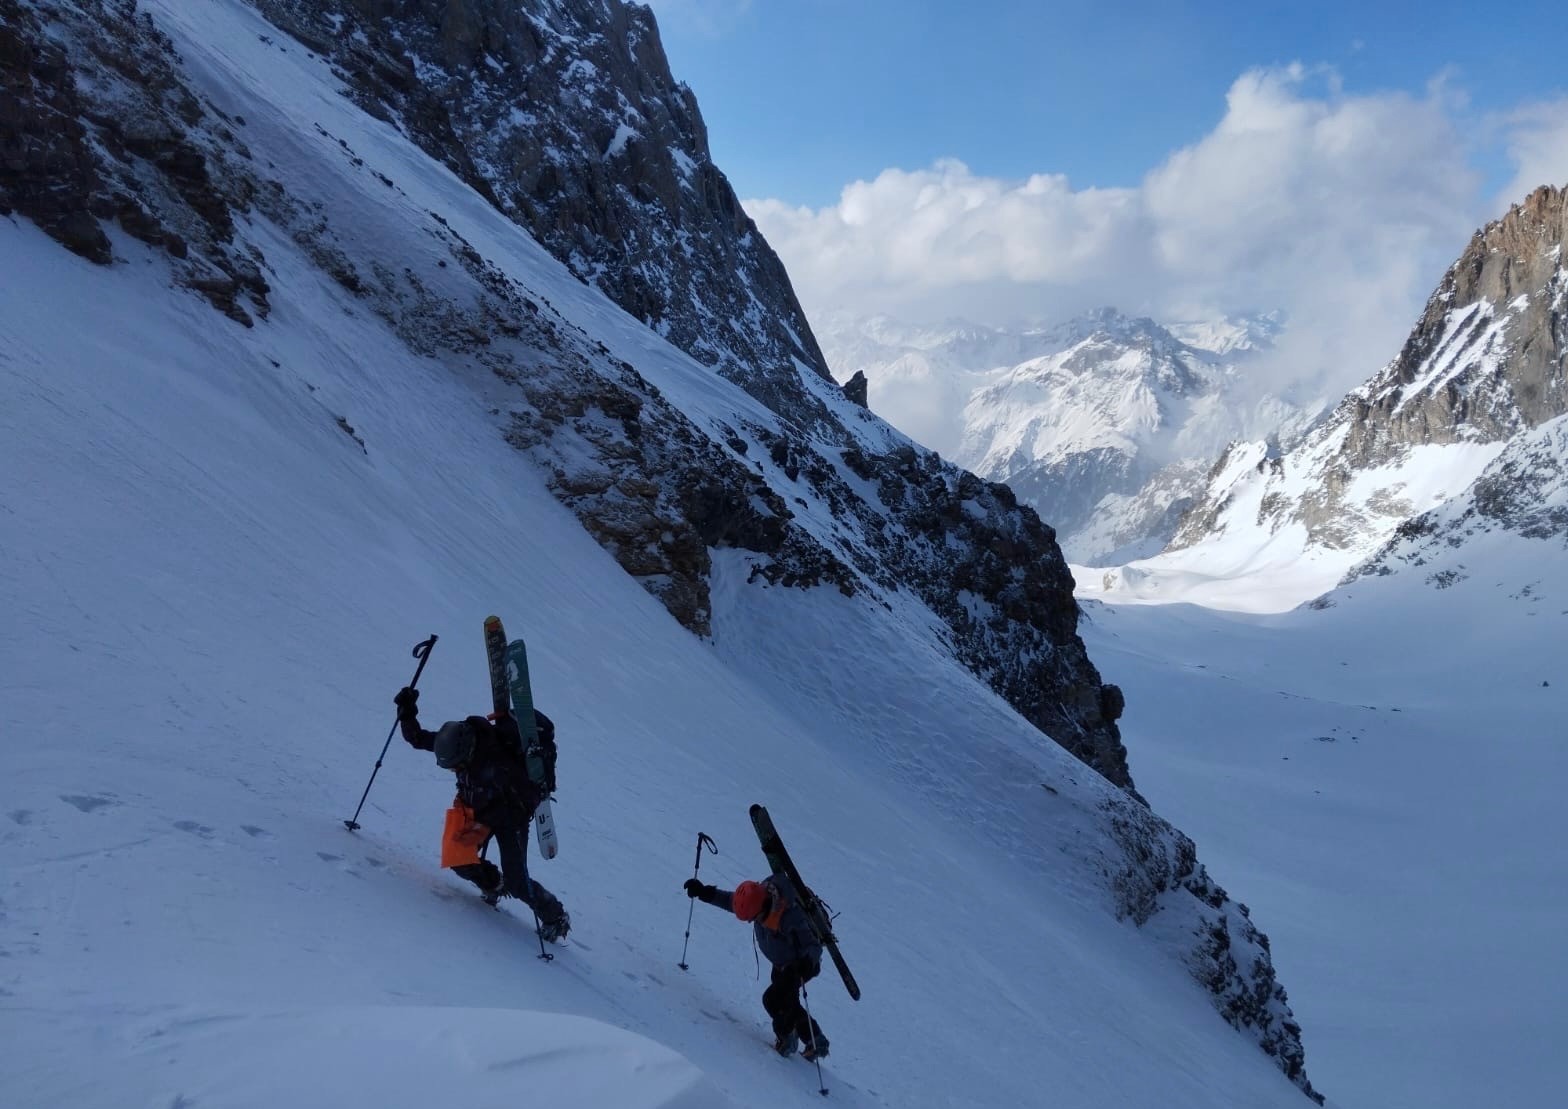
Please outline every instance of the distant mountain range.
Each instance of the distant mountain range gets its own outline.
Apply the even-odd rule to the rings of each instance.
[[[862,320],[834,317],[820,331],[827,358],[842,378],[861,370],[868,378],[871,407],[906,431],[982,477],[1007,483],[1052,526],[1068,559],[1080,562],[1114,562],[1154,553],[1167,545],[1219,452],[1234,439],[1267,436],[1293,443],[1317,412],[1314,404],[1269,392],[1248,379],[1249,362],[1272,346],[1283,325],[1278,313],[1166,325],[1103,308],[1049,328],[1000,329],[960,321],[938,328],[910,328],[885,317]]]

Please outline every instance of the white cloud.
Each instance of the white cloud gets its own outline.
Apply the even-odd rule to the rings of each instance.
[[[1526,105],[1503,117],[1501,121],[1509,158],[1516,170],[1514,177],[1498,199],[1501,207],[1518,202],[1540,185],[1568,186],[1568,95],[1554,101]]]
[[[992,323],[1020,317],[1055,320],[1100,303],[1170,319],[1237,310],[1283,308],[1291,321],[1290,338],[1273,367],[1290,378],[1323,377],[1332,389],[1357,384],[1395,354],[1430,290],[1487,212],[1454,119],[1457,103],[1438,81],[1421,97],[1401,93],[1345,96],[1332,71],[1295,66],[1246,72],[1229,89],[1224,117],[1210,134],[1171,155],[1134,188],[1076,189],[1061,175],[1039,174],[1021,182],[976,176],[956,160],[915,171],[892,169],[844,188],[837,205],[813,211],[763,199],[745,205],[786,263],[807,308],[813,314],[832,308],[924,318],[966,315]],[[1517,127],[1521,166],[1553,157],[1565,135],[1547,127],[1544,112],[1533,128]]]

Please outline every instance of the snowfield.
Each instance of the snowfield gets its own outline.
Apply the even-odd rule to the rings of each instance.
[[[1129,699],[1123,730],[1140,787],[1153,806],[1188,831],[1268,928],[1290,980],[1292,1006],[1306,1031],[1315,1080],[1349,1105],[1404,1107],[1547,1106],[1561,1101],[1557,1061],[1568,1026],[1568,955],[1561,938],[1568,911],[1568,825],[1560,795],[1568,774],[1568,580],[1562,543],[1494,531],[1421,568],[1358,580],[1327,595],[1324,606],[1271,616],[1212,611],[1187,604],[1089,605],[1083,635],[1107,679],[1121,683]],[[1472,572],[1439,589],[1428,578],[1462,562]]]

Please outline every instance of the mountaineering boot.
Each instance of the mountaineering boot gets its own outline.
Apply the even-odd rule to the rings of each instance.
[[[570,918],[564,908],[560,908],[557,914],[541,921],[538,930],[539,937],[548,942],[557,942],[566,937],[570,929]]]
[[[829,1043],[826,1037],[818,1031],[813,1040],[804,1041],[801,1051],[803,1058],[813,1061],[827,1057],[829,1053]]]
[[[793,1031],[777,1038],[774,1045],[774,1050],[780,1055],[786,1057],[795,1054],[798,1046],[798,1038]]]

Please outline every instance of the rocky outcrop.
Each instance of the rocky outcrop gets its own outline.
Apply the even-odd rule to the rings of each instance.
[[[846,397],[853,403],[862,408],[869,408],[869,383],[863,371],[857,370],[849,380],[843,384],[842,389]]]
[[[1496,532],[1507,532],[1524,539],[1550,544],[1549,549],[1568,550],[1568,415],[1514,437],[1503,452],[1492,461],[1464,494],[1443,505],[1402,522],[1382,548],[1346,576],[1344,585],[1365,576],[1384,576],[1403,570],[1420,568],[1428,584],[1441,589],[1457,583],[1472,572],[1465,550],[1477,537]],[[1497,567],[1489,572],[1500,575],[1510,572],[1508,567]]]
[[[1259,530],[1259,545],[1288,527],[1301,526],[1310,546],[1335,554],[1344,570],[1377,551],[1405,522],[1462,493],[1513,438],[1568,413],[1568,191],[1543,186],[1501,218],[1478,231],[1432,295],[1399,355],[1364,385],[1352,392],[1296,446],[1281,456],[1263,443],[1236,444],[1212,471],[1207,488],[1183,520],[1169,550],[1198,545],[1226,531]],[[1432,488],[1431,472],[1442,472],[1448,487]]]
[[[248,325],[269,310],[260,252],[235,243],[233,213],[248,210],[258,183],[249,174],[212,174],[213,163],[249,158],[227,121],[215,118],[184,89],[168,40],[131,4],[71,7],[48,12],[52,34],[42,34],[42,16],[21,0],[0,0],[0,54],[5,58],[0,95],[0,208],[22,213],[71,250],[95,262],[108,265],[114,256],[105,223],[168,253],[178,281],[204,296],[233,320]]]
[[[1195,928],[1197,943],[1188,947],[1185,936],[1171,937],[1186,948],[1186,960],[1196,979],[1214,995],[1220,1013],[1233,1027],[1253,1034],[1264,1052],[1275,1059],[1283,1072],[1313,1101],[1324,1103],[1307,1075],[1300,1028],[1289,1005],[1287,993],[1275,976],[1268,937],[1255,926],[1247,906],[1231,900],[1198,860],[1194,841],[1146,809],[1113,798],[1103,804],[1119,852],[1110,864],[1118,914],[1157,931],[1183,927]]]
[[[780,261],[746,215],[728,181],[711,159],[705,125],[691,89],[673,79],[649,8],[616,0],[556,0],[547,4],[506,0],[257,0],[267,17],[334,62],[362,107],[392,122],[518,222],[579,276],[675,344],[804,428],[824,421],[822,406],[795,381],[799,371],[828,378],[826,365]]]
[[[0,216],[19,212],[73,252],[100,264],[111,261],[111,245],[91,210],[102,190],[72,78],[70,63],[63,51],[42,36],[37,15],[17,0],[0,0]]]
[[[1348,468],[1362,468],[1385,460],[1402,448],[1421,444],[1504,440],[1523,428],[1533,428],[1568,411],[1568,227],[1568,190],[1546,186],[1537,190],[1501,218],[1478,231],[1437,288],[1399,355],[1382,373],[1346,400],[1343,415],[1350,427],[1343,454]]]

